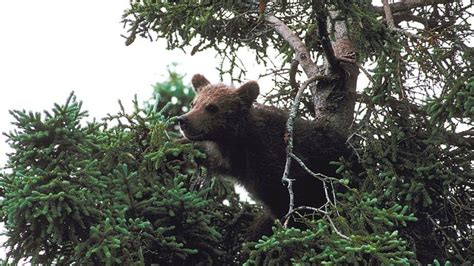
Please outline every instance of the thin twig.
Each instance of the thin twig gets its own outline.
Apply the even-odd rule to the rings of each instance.
[[[326,217],[330,223],[331,226],[337,235],[338,235],[342,238],[347,239],[345,240],[349,240],[351,239],[347,236],[343,234],[337,229],[329,215],[326,215]]]
[[[291,152],[290,157],[297,161],[303,169],[313,176],[322,181],[326,199],[326,203],[322,206],[327,209],[328,204],[332,206],[336,211],[337,215],[340,216],[337,210],[336,201],[337,203],[332,180],[333,181],[338,180],[337,178],[327,176],[321,173],[315,173],[308,168],[301,159],[296,156],[296,155]],[[350,241],[350,238],[340,232],[336,227],[330,215],[330,212],[326,210],[325,211],[315,208],[311,208],[305,206],[305,208],[314,210],[324,214],[324,217],[329,221],[331,226],[336,234],[345,239]],[[289,219],[292,213],[298,209],[299,207],[295,209],[290,201],[290,208],[289,212],[285,216],[285,220],[284,224],[285,228],[288,225]],[[330,183],[333,190],[333,199],[329,198],[328,188],[326,182]],[[293,194],[293,191],[290,192]]]
[[[299,64],[298,60],[292,60],[289,72],[289,82],[291,86],[292,90],[297,91],[299,86],[298,87],[298,83],[296,80],[296,75],[298,70],[298,66]]]
[[[300,166],[307,172],[314,177],[318,179],[323,182],[338,181],[338,179],[333,177],[328,176],[321,173],[315,173],[307,167],[303,161],[294,154],[292,152],[290,155],[295,161],[297,161]]]
[[[287,213],[284,217],[285,221],[285,223],[287,222],[289,217],[294,213],[298,212],[300,210],[308,210],[319,213],[323,215],[328,215],[329,213],[322,209],[326,206],[327,202],[326,204],[318,208],[313,207],[309,206],[300,206],[293,209],[292,212]],[[287,225],[285,224],[284,224],[285,226]]]
[[[363,161],[362,160],[360,155],[356,148],[352,143],[352,141],[351,141],[354,136],[357,136],[361,138],[366,141],[368,139],[362,135],[361,135],[357,133],[360,129],[360,128],[354,132],[347,138],[346,142],[354,151],[357,157],[359,162]]]
[[[334,202],[334,208],[336,212],[337,216],[340,216],[340,213],[338,212],[337,203],[336,197],[336,193],[335,189],[334,184],[333,182],[330,182],[332,195]]]
[[[291,159],[293,159],[299,163],[301,167],[311,175],[323,182],[324,191],[327,203],[322,206],[326,209],[328,204],[335,208],[336,208],[336,200],[334,190],[333,194],[334,199],[330,199],[326,182],[330,182],[332,187],[332,181],[339,180],[336,178],[327,176],[321,173],[315,173],[308,168],[301,159],[296,156],[293,152],[293,130],[299,104],[305,88],[311,83],[317,80],[321,80],[327,78],[326,76],[316,75],[305,81],[299,89],[293,103],[287,123],[287,145],[286,149],[287,155],[284,173],[282,178],[282,182],[286,182],[289,193],[290,202],[289,203],[289,211],[284,217],[285,221],[283,226],[287,227],[292,213],[298,210],[302,207],[294,208],[294,193],[292,189],[292,183],[294,180],[289,178],[290,173]],[[335,233],[346,240],[350,240],[350,238],[341,233],[336,227],[330,216],[330,212],[316,208],[304,206],[304,208],[313,210],[323,214],[326,219],[328,220]]]
[[[287,145],[286,150],[287,155],[285,165],[285,169],[282,178],[282,183],[287,183],[287,187],[289,192],[289,209],[288,213],[293,212],[294,204],[294,195],[292,187],[292,183],[294,180],[289,178],[290,173],[291,161],[291,154],[293,154],[293,137],[294,121],[296,117],[298,109],[299,104],[304,91],[307,86],[311,83],[317,80],[321,80],[325,78],[325,76],[317,75],[312,77],[305,81],[299,89],[295,98],[287,121],[286,130]],[[284,223],[287,224],[288,220]]]

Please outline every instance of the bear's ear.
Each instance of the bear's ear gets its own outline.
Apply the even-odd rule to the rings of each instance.
[[[259,94],[259,86],[257,82],[255,81],[249,81],[237,89],[237,93],[238,93],[240,97],[249,108],[252,104],[257,98]]]
[[[211,83],[202,75],[200,74],[195,74],[192,78],[192,84],[195,91],[198,92],[205,86]]]

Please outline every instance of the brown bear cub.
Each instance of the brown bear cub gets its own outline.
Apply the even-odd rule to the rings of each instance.
[[[214,173],[231,177],[240,184],[257,200],[263,204],[274,218],[283,218],[288,211],[289,205],[289,192],[281,180],[284,171],[286,156],[285,132],[288,113],[274,107],[254,103],[259,93],[259,85],[254,81],[250,81],[237,88],[230,87],[223,84],[211,84],[203,75],[197,74],[192,77],[192,84],[197,94],[192,104],[192,109],[186,114],[178,118],[181,131],[184,137],[191,141],[199,143],[204,149],[208,156],[210,170]],[[294,125],[294,153],[314,172],[331,176],[335,176],[335,167],[329,164],[348,154],[344,138],[337,133],[319,125],[314,122],[297,119]],[[290,178],[294,179],[293,186],[295,207],[304,206],[321,207],[326,201],[322,182],[311,176],[294,161],[291,168]],[[261,229],[267,233],[269,229]]]

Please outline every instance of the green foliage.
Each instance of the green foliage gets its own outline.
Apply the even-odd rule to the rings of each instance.
[[[322,60],[320,36],[316,33],[317,24],[315,8],[318,2],[324,2],[340,13],[331,19],[347,22],[350,41],[358,50],[357,60],[363,64],[367,63],[370,83],[358,99],[354,124],[348,143],[354,151],[363,170],[340,163],[340,171],[346,191],[337,195],[337,205],[327,206],[326,215],[318,215],[309,230],[301,231],[277,227],[273,236],[263,239],[255,246],[248,246],[251,255],[248,263],[305,263],[313,260],[317,263],[370,263],[403,264],[420,262],[424,264],[472,263],[474,256],[472,249],[473,161],[474,156],[473,123],[474,84],[472,39],[473,29],[470,21],[472,5],[465,1],[448,1],[444,3],[421,6],[407,10],[402,8],[392,10],[399,31],[388,28],[381,9],[373,8],[371,0],[357,1],[328,0],[324,1],[258,1],[248,5],[246,1],[212,1],[208,2],[170,1],[135,1],[124,15],[124,21],[129,31],[129,44],[139,35],[167,39],[169,49],[193,47],[192,53],[209,48],[216,50],[225,62],[219,68],[222,74],[228,73],[237,80],[246,71],[238,58],[238,49],[245,47],[253,51],[258,61],[273,69],[266,75],[272,75],[275,83],[274,89],[266,98],[267,102],[284,108],[290,105],[295,94],[288,81],[289,62],[295,57],[287,42],[277,36],[258,12],[257,2],[267,2],[266,10],[286,24],[307,46],[315,63]],[[313,102],[308,91],[302,102],[303,116],[310,117]],[[319,233],[320,227],[325,229],[325,233]],[[398,19],[407,21],[399,24]]]
[[[250,258],[247,262],[248,265],[298,264],[297,265],[310,263],[335,265],[343,263],[356,264],[411,264],[415,262],[415,254],[410,249],[409,243],[399,235],[397,228],[404,227],[410,222],[418,220],[414,215],[408,213],[408,206],[392,205],[381,203],[369,194],[353,188],[346,192],[339,194],[337,203],[334,208],[324,208],[330,213],[324,216],[318,215],[306,221],[307,230],[303,230],[278,226],[274,228],[274,234],[269,237],[264,237],[254,246],[249,246],[250,252]]]
[[[51,113],[45,112],[45,117],[38,113],[28,113],[24,111],[12,111],[17,129],[7,135],[9,143],[14,150],[1,177],[0,184],[3,194],[1,205],[1,219],[6,226],[8,261],[16,263],[21,259],[29,259],[32,263],[57,264],[145,264],[154,263],[165,264],[228,263],[243,260],[238,248],[243,240],[245,222],[233,227],[228,227],[236,217],[245,213],[251,215],[252,207],[243,208],[229,182],[218,182],[202,177],[196,170],[195,159],[202,158],[203,154],[187,144],[174,140],[174,133],[166,131],[174,121],[164,116],[165,109],[157,110],[152,105],[141,109],[135,99],[132,114],[127,114],[123,108],[115,115],[110,115],[101,122],[83,122],[87,113],[81,110],[81,105],[72,93],[65,105],[56,105]],[[230,204],[222,205],[224,198]]]
[[[417,253],[417,260],[430,264],[434,258],[444,261],[463,263],[474,259],[472,251],[472,212],[468,206],[472,205],[473,150],[472,131],[473,124],[470,106],[472,102],[472,62],[464,60],[468,51],[461,48],[465,39],[452,36],[449,40],[440,35],[435,45],[438,49],[425,49],[419,40],[399,39],[400,45],[384,51],[374,70],[373,83],[365,92],[370,96],[371,102],[360,106],[359,130],[354,142],[361,152],[361,159],[367,172],[366,180],[359,180],[362,189],[370,192],[371,196],[386,204],[399,204],[407,207],[408,211],[418,217],[417,221],[399,229],[400,235],[409,241]]]
[[[328,227],[327,223],[323,221],[314,221],[312,229],[303,231],[299,229],[291,228],[285,229],[281,226],[275,227],[273,236],[265,237],[256,244],[255,249],[251,253],[250,258],[245,265],[264,265],[287,264],[302,265],[313,264],[334,265],[346,263],[357,264],[363,264],[368,262],[376,264],[399,264],[409,265],[411,261],[407,258],[414,258],[414,253],[406,249],[406,241],[400,238],[397,231],[388,232],[378,235],[363,235],[351,236],[349,240],[339,238],[335,235],[331,235],[331,231]]]
[[[348,142],[359,162],[335,162],[342,179],[334,184],[338,196],[314,213],[305,211],[295,216],[307,224],[306,230],[285,227],[277,222],[272,235],[241,247],[245,232],[258,208],[241,203],[228,181],[206,177],[206,170],[196,167],[203,155],[189,144],[174,141],[173,122],[166,114],[179,115],[194,95],[176,73],[170,72],[170,82],[156,83],[154,103],[141,108],[135,101],[133,113],[127,114],[124,109],[100,122],[83,123],[84,113],[72,95],[64,106],[56,105],[52,113],[41,114],[14,111],[16,130],[6,135],[14,151],[1,177],[1,219],[6,223],[10,262],[29,257],[33,263],[82,264],[223,264],[316,264],[468,264],[474,262],[472,229],[474,134],[474,76],[472,62],[473,49],[467,45],[473,31],[467,20],[470,14],[460,1],[417,8],[412,10],[421,28],[407,23],[405,33],[391,31],[371,5],[371,0],[353,1],[330,0],[326,2],[340,11],[338,19],[348,22],[351,42],[358,48],[360,63],[371,61],[370,82],[358,100],[355,122]],[[209,48],[215,49],[222,57],[221,73],[228,73],[238,80],[246,71],[238,56],[238,50],[243,47],[251,48],[258,62],[274,66],[275,91],[266,99],[271,103],[287,108],[295,92],[289,88],[287,65],[293,57],[293,50],[262,21],[257,5],[243,1],[167,1],[145,0],[132,3],[123,20],[129,31],[128,45],[138,36],[166,39],[169,49],[193,46],[192,53]],[[316,32],[315,1],[269,1],[267,8],[287,25],[306,43],[316,62],[322,59],[321,44]],[[309,93],[302,104],[306,110],[312,108]],[[176,101],[176,107],[166,104]]]
[[[286,86],[285,90],[280,90],[278,95],[286,95],[290,92],[287,78],[282,76],[288,72],[282,70],[294,57],[294,52],[286,42],[280,38],[262,21],[262,17],[258,10],[259,1],[172,1],[144,0],[132,2],[131,7],[124,12],[122,21],[128,30],[126,45],[132,44],[137,37],[144,37],[153,40],[163,39],[167,41],[167,49],[192,47],[191,54],[208,49],[216,51],[223,60],[218,68],[221,74],[229,74],[230,78],[239,80],[246,74],[247,70],[239,57],[239,51],[244,48],[253,52],[257,62],[274,68],[274,72],[268,73],[279,77],[275,80]],[[334,20],[350,21],[350,36],[360,52],[360,62],[368,58],[375,59],[384,48],[387,40],[393,40],[387,32],[384,24],[371,7],[372,0],[359,1],[348,1],[333,0],[325,2],[342,12]],[[322,48],[317,31],[317,22],[315,12],[318,7],[318,1],[266,1],[266,10],[277,17],[292,29],[304,42],[316,58],[316,61],[321,59]],[[276,54],[278,61],[273,60]]]
[[[167,115],[172,116],[177,116],[187,112],[189,108],[191,102],[194,98],[195,94],[194,90],[190,86],[183,84],[183,77],[173,70],[177,65],[173,65],[171,69],[168,70],[168,79],[164,82],[157,82],[153,87],[154,92],[155,108],[160,110],[166,106],[167,104],[172,103],[167,110]]]
[[[12,173],[3,175],[0,185],[3,189],[2,212],[2,219],[5,223],[8,239],[6,245],[11,248],[10,254],[19,259],[34,255],[34,261],[44,263],[55,257],[58,252],[70,257],[74,252],[74,246],[88,237],[89,227],[102,219],[103,215],[100,211],[101,191],[107,187],[99,182],[100,174],[97,160],[91,159],[91,154],[98,152],[98,148],[91,134],[98,130],[98,125],[92,123],[83,128],[79,121],[87,114],[81,110],[81,104],[70,97],[64,106],[55,105],[51,113],[45,112],[44,118],[38,113],[28,113],[24,111],[11,111],[16,120],[17,130],[6,135],[15,152],[11,154],[8,167]]]
[[[283,42],[263,25],[257,10],[258,3],[250,1],[162,1],[146,0],[132,3],[130,8],[123,13],[123,22],[127,27],[129,32],[126,44],[131,45],[137,37],[147,37],[151,39],[166,39],[168,49],[182,48],[189,45],[193,45],[192,54],[210,48],[218,52],[223,59],[222,63],[219,67],[222,73],[229,73],[233,79],[235,72],[239,72],[239,79],[246,72],[238,56],[238,49],[248,47],[255,52],[255,59],[265,64],[269,62],[267,55],[268,50],[276,49],[284,54],[288,60],[292,58],[293,53],[288,45]],[[281,16],[287,17],[286,22],[291,18],[297,21],[310,19],[311,5],[310,1],[301,1],[296,4],[289,1],[269,1]],[[292,24],[297,27],[296,23]]]

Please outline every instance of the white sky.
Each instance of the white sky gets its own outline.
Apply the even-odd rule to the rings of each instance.
[[[166,51],[163,43],[151,42],[144,39],[137,39],[133,45],[126,47],[121,36],[125,31],[120,21],[123,10],[129,6],[129,0],[92,0],[72,1],[58,0],[36,1],[32,0],[12,1],[0,0],[0,32],[1,36],[0,47],[0,132],[10,131],[12,118],[8,111],[12,109],[22,109],[40,111],[51,108],[55,102],[62,104],[73,89],[92,117],[101,117],[118,110],[117,100],[121,99],[128,105],[135,94],[143,100],[151,96],[152,89],[151,85],[165,77],[167,65],[173,62],[179,63],[178,72],[187,74],[187,81],[193,73],[199,72],[205,74],[211,80],[215,80],[219,77],[215,68],[217,61],[212,53],[199,53],[194,56],[187,55],[180,51]],[[8,149],[5,136],[0,135],[0,165],[4,165],[6,158],[5,153]]]

